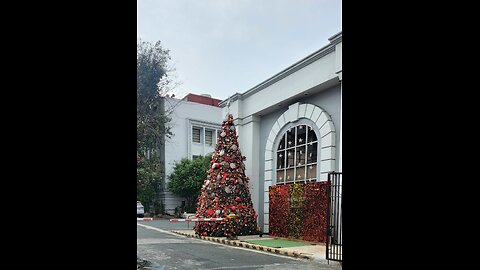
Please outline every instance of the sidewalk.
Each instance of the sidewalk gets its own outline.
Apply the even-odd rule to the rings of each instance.
[[[309,245],[292,247],[276,248],[266,246],[251,244],[244,241],[251,240],[259,240],[276,239],[265,234],[261,237],[257,235],[238,236],[238,240],[229,240],[225,237],[213,237],[196,235],[194,229],[174,229],[172,232],[185,236],[224,244],[246,248],[254,249],[266,252],[311,260],[327,264],[342,266],[339,262],[326,260],[326,246],[321,243],[317,244],[313,243]]]

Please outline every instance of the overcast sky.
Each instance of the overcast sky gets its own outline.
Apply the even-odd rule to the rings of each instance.
[[[170,50],[171,59],[168,66],[175,68],[173,79],[179,84],[173,91],[177,98],[183,98],[187,93],[208,94],[215,98],[224,100],[237,92],[243,93],[329,43],[328,39],[342,30],[341,0],[137,0],[137,38],[153,42],[160,40],[164,48]]]

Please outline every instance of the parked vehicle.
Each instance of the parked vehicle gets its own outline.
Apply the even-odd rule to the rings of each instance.
[[[144,216],[144,208],[143,204],[139,201],[137,201],[137,217],[143,218]]]

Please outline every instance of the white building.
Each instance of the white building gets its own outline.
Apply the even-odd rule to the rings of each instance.
[[[237,93],[219,104],[223,109],[222,116],[232,112],[239,137],[240,150],[245,157],[246,174],[250,179],[252,199],[256,212],[259,217],[258,224],[263,226],[264,233],[269,231],[269,185],[301,183],[313,181],[326,181],[328,172],[342,170],[341,142],[342,50],[342,32],[329,38],[329,44],[243,93]]]
[[[168,176],[172,173],[176,162],[178,162],[183,158],[193,159],[197,156],[202,156],[214,152],[217,135],[223,121],[222,110],[218,105],[220,100],[212,98],[208,95],[201,95],[189,94],[182,99],[165,98],[165,110],[170,112],[171,120],[169,124],[173,134],[172,138],[166,139],[163,153],[161,153],[161,159],[164,161],[165,167],[163,179],[165,179],[165,185],[162,189],[160,197],[165,206],[165,213],[173,214],[176,207],[181,206],[185,204],[185,200],[168,191],[167,185],[168,181]]]

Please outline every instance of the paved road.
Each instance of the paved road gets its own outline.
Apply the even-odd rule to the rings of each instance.
[[[137,256],[141,261],[144,260],[149,263],[144,269],[228,269],[269,269],[284,270],[297,269],[336,270],[341,269],[337,266],[320,264],[315,262],[283,256],[247,249],[219,244],[203,240],[185,237],[169,232],[172,229],[185,229],[187,224],[170,223],[163,220],[157,220],[153,221],[141,221],[137,222]]]

